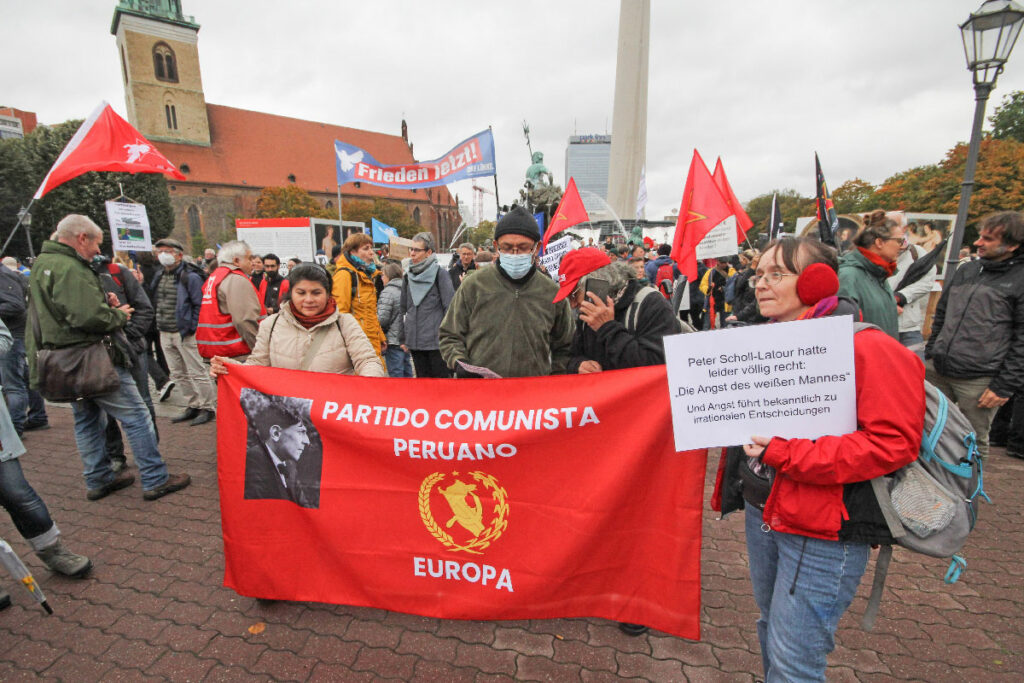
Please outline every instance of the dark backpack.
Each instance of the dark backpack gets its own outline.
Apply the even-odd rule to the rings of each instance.
[[[655,278],[655,284],[663,296],[667,299],[671,299],[674,291],[674,283],[675,277],[672,263],[665,263],[658,267]]]
[[[735,291],[737,282],[739,277],[739,273],[737,273],[727,279],[724,290],[725,302],[731,306],[735,300]]]
[[[0,308],[3,312],[3,318],[8,324],[22,322],[25,318],[27,309],[26,298],[26,289],[23,276],[8,269],[0,278]]]

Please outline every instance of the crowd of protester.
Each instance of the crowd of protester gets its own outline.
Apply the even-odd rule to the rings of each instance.
[[[757,630],[767,680],[822,680],[835,629],[857,589],[872,545],[893,542],[870,491],[869,479],[894,471],[917,456],[923,421],[925,376],[956,402],[974,427],[983,456],[991,443],[1007,446],[1007,455],[1024,458],[1024,399],[1013,401],[1024,383],[1024,217],[1015,212],[994,213],[980,222],[976,255],[964,254],[958,270],[946,280],[926,339],[923,333],[938,266],[909,283],[901,276],[929,250],[907,238],[923,234],[900,214],[877,210],[863,216],[862,227],[834,249],[814,238],[788,237],[698,265],[697,279],[688,282],[666,244],[607,243],[577,248],[561,259],[557,282],[539,265],[540,230],[532,214],[517,206],[499,220],[486,248],[460,243],[444,269],[432,233],[416,234],[404,259],[394,258],[362,232],[320,245],[332,255],[325,265],[253,252],[245,242],[231,241],[194,260],[174,238],[159,239],[152,254],[100,256],[103,233],[89,218],[73,214],[61,221],[30,271],[16,262],[0,267],[0,371],[6,403],[0,410],[0,497],[19,531],[53,572],[84,577],[92,563],[64,548],[56,525],[18,466],[24,432],[49,428],[45,405],[39,394],[35,352],[106,340],[120,382],[116,391],[72,402],[87,499],[96,501],[135,483],[125,459],[121,429],[132,448],[146,501],[187,488],[190,476],[170,473],[160,451],[153,404],[177,392],[186,409],[170,422],[198,426],[216,419],[216,378],[240,364],[375,377],[422,378],[526,377],[570,373],[584,374],[665,363],[664,336],[684,332],[844,315],[874,326],[854,336],[858,429],[850,434],[813,440],[737,435],[738,444],[723,451],[713,505],[724,513],[744,508],[753,594],[760,611]],[[629,635],[643,633],[642,624],[620,624]]]

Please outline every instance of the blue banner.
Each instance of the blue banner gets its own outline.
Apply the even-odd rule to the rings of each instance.
[[[442,157],[435,160],[394,165],[384,165],[377,162],[366,150],[335,140],[337,183],[341,185],[351,182],[357,182],[398,189],[412,189],[438,186],[469,178],[495,175],[495,166],[493,136],[490,130],[485,130],[460,143]]]
[[[398,233],[395,228],[384,223],[375,218],[371,218],[371,223],[372,239],[375,244],[389,243],[391,237],[398,237]]]

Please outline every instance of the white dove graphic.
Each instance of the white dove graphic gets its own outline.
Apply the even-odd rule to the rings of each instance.
[[[340,163],[340,167],[343,172],[347,172],[354,168],[355,165],[361,162],[364,154],[363,150],[359,150],[351,155],[344,151],[338,148],[337,153]]]

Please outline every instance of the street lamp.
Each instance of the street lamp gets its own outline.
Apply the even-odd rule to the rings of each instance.
[[[19,222],[24,226],[26,234],[30,255],[34,260],[34,249],[32,243],[32,238],[30,229],[32,221],[32,216],[28,209],[22,206],[18,212]]]
[[[976,100],[974,119],[956,221],[947,251],[947,261],[945,276],[947,283],[957,267],[972,192],[982,127],[987,100],[1013,48],[1024,23],[1024,8],[1011,0],[988,0],[960,26],[968,69],[972,71]]]

